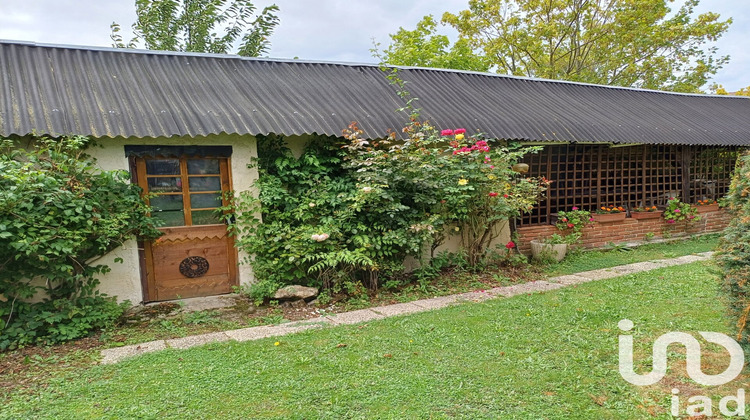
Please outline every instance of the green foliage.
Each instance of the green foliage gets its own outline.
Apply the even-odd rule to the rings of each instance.
[[[403,142],[394,142],[395,134],[388,139],[369,142],[360,138],[361,133],[354,124],[344,134],[349,140],[349,162],[374,208],[398,206],[392,212],[411,211],[416,216],[407,227],[411,236],[429,235],[433,251],[452,234],[459,234],[467,254],[468,265],[474,267],[481,263],[491,242],[495,239],[506,222],[532,209],[546,187],[546,183],[536,179],[522,177],[510,168],[525,154],[536,152],[539,148],[522,148],[483,138],[480,133],[470,137],[463,128],[438,131],[428,124],[413,120],[411,125],[402,129],[410,137]]]
[[[11,306],[6,303],[0,304],[0,317],[4,326],[0,335],[0,350],[13,349],[20,346],[35,344],[51,344],[67,341],[86,336],[92,331],[111,327],[130,305],[129,301],[118,304],[114,297],[108,297],[94,290],[90,290],[74,301],[67,299],[49,299],[36,303],[17,301]],[[93,280],[86,286],[92,289],[99,283]]]
[[[570,211],[562,211],[558,213],[558,219],[555,226],[560,230],[566,233],[565,239],[564,243],[573,244],[577,243],[581,240],[583,228],[593,222],[590,211],[581,210],[577,207],[573,207]]]
[[[113,300],[96,292],[96,276],[110,271],[107,266],[95,263],[97,259],[135,236],[154,237],[159,235],[141,197],[141,190],[130,183],[128,173],[123,171],[101,171],[83,151],[88,142],[84,136],[58,139],[38,138],[31,150],[22,149],[11,140],[3,140],[0,155],[0,290],[3,298],[0,302],[0,348],[31,342],[55,342],[77,337],[94,328],[99,328],[120,315]],[[22,303],[40,292],[44,291],[44,301],[32,304]]]
[[[354,123],[344,132],[345,140],[334,138],[316,138],[309,143],[299,159],[294,158],[278,136],[259,137],[259,199],[245,193],[238,201],[238,244],[252,257],[250,262],[260,282],[251,291],[255,300],[271,295],[273,288],[294,283],[326,288],[353,281],[361,282],[371,289],[377,288],[381,280],[402,272],[404,259],[409,255],[421,260],[427,246],[433,251],[452,234],[461,235],[470,265],[476,267],[485,256],[487,248],[507,220],[531,209],[544,188],[537,180],[520,176],[509,168],[524,154],[533,150],[506,146],[475,138],[464,139],[464,133],[441,135],[428,125],[415,122],[405,129],[411,139],[399,143],[392,138],[369,141],[361,138],[362,133]]]
[[[750,152],[745,152],[739,159],[726,201],[733,218],[724,232],[717,250],[716,259],[719,266],[722,271],[722,282],[723,290],[728,299],[730,317],[736,326],[737,337],[739,341],[746,349],[750,349],[750,327],[747,322],[750,311]]]
[[[489,60],[474,53],[467,39],[460,39],[449,48],[450,42],[449,38],[444,35],[437,34],[437,23],[432,15],[427,15],[418,23],[415,30],[410,31],[402,28],[395,34],[390,35],[393,42],[383,53],[383,57],[388,64],[395,65],[456,69],[486,72],[490,70],[491,65]]]
[[[668,224],[674,224],[681,221],[686,221],[690,223],[700,220],[700,216],[697,215],[697,209],[690,205],[691,204],[681,202],[678,198],[670,198],[663,214],[663,217]]]
[[[432,18],[427,16],[414,31],[401,30],[392,36],[394,43],[385,51],[394,64],[411,65],[426,65],[476,62],[496,69],[497,73],[611,85],[689,92],[697,92],[728,60],[729,56],[717,56],[717,47],[705,45],[714,41],[726,32],[732,19],[720,20],[720,15],[710,12],[694,15],[700,0],[685,0],[678,10],[670,10],[671,0],[597,0],[593,1],[533,0],[478,0],[469,2],[469,8],[456,14],[445,12],[441,22],[458,30],[458,41],[450,49],[444,38],[435,34]]]
[[[197,52],[229,54],[239,40],[239,46],[235,54],[243,56],[258,56],[267,52],[270,45],[269,38],[272,32],[279,22],[277,15],[279,8],[275,5],[268,6],[256,15],[256,6],[249,0],[135,0],[137,20],[132,26],[135,37],[126,43],[120,34],[121,28],[119,24],[113,22],[110,27],[112,31],[110,36],[116,48],[135,48],[142,41],[146,48],[153,50]],[[222,35],[217,35],[222,30]]]

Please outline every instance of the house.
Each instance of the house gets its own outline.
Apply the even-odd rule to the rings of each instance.
[[[299,150],[311,135],[339,136],[351,121],[357,121],[369,139],[383,137],[390,128],[398,132],[409,116],[401,109],[405,104],[378,65],[249,58],[225,55],[130,50],[0,41],[0,136],[18,138],[43,134],[92,136],[103,147],[90,150],[104,169],[127,169],[138,184],[154,195],[150,203],[159,210],[155,215],[165,220],[164,235],[156,244],[129,242],[106,257],[112,269],[102,280],[101,291],[136,302],[227,293],[235,285],[253,282],[251,268],[237,263],[242,257],[210,210],[221,205],[223,192],[250,190],[258,172],[246,165],[257,155],[256,135],[283,134],[292,148]],[[542,175],[554,181],[547,199],[521,221],[519,232],[526,237],[548,233],[551,215],[572,206],[592,209],[604,204],[630,206],[657,204],[672,196],[687,201],[719,197],[726,192],[736,152],[750,142],[750,98],[671,93],[438,69],[400,68],[398,73],[426,119],[439,128],[462,128],[494,138],[545,146],[543,152],[528,157],[532,175]],[[620,227],[605,226],[585,238],[591,246],[605,242],[595,237],[605,229],[612,241],[614,231],[640,232],[637,220]],[[719,230],[726,218],[717,211],[695,230]],[[112,264],[117,257],[125,263]]]

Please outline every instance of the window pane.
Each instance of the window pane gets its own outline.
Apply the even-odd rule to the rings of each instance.
[[[150,204],[153,210],[153,213],[157,213],[163,211],[183,210],[183,197],[180,195],[163,195],[150,198]]]
[[[192,211],[192,224],[197,225],[218,224],[222,223],[220,219],[220,212],[215,210],[202,210],[198,211]]]
[[[221,193],[208,193],[206,194],[190,194],[190,200],[191,208],[211,208],[220,207],[222,203],[221,198]]]
[[[146,159],[146,173],[150,175],[180,175],[180,170],[179,159]]]
[[[182,192],[182,182],[181,178],[177,177],[165,177],[163,178],[148,178],[148,184],[149,192],[159,193],[172,192]]]
[[[220,177],[189,177],[189,185],[190,191],[221,191],[221,182]]]
[[[188,174],[220,174],[219,163],[219,159],[189,159],[187,162]]]
[[[160,219],[164,221],[164,227],[177,226],[185,226],[184,214],[182,210],[177,211],[161,211],[152,213],[153,217]]]

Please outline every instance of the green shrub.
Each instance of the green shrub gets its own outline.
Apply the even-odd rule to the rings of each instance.
[[[726,201],[728,210],[732,215],[732,219],[729,225],[725,230],[720,241],[715,258],[722,272],[722,288],[728,298],[729,308],[729,315],[736,327],[738,341],[748,350],[750,350],[750,325],[748,325],[748,316],[750,312],[750,152],[745,152],[739,159]]]
[[[0,349],[29,343],[62,341],[78,337],[112,322],[123,309],[112,300],[96,292],[96,276],[110,270],[107,266],[96,263],[97,259],[136,235],[155,237],[160,233],[154,228],[138,187],[130,183],[128,173],[123,171],[102,171],[95,166],[95,161],[83,152],[89,141],[84,136],[58,139],[38,138],[31,149],[22,148],[11,140],[2,140],[0,154],[0,294]],[[37,303],[25,303],[40,291],[44,300]]]
[[[506,146],[502,143],[464,135],[465,129],[440,133],[428,125],[415,122],[405,129],[410,138],[400,142],[392,138],[368,141],[361,138],[362,132],[354,122],[344,132],[344,138],[318,137],[309,143],[299,159],[294,158],[279,136],[259,136],[257,199],[244,193],[236,203],[238,243],[251,257],[250,262],[261,285],[253,289],[255,299],[272,294],[271,285],[281,286],[295,283],[324,288],[335,288],[353,281],[360,282],[372,289],[403,271],[403,261],[409,255],[421,261],[427,248],[433,251],[451,235],[461,235],[468,265],[476,269],[487,255],[487,249],[506,221],[532,209],[545,186],[536,179],[522,177],[510,168],[523,154],[533,150]]]

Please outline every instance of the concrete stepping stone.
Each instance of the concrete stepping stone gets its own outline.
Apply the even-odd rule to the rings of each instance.
[[[333,325],[343,325],[354,324],[384,318],[384,316],[370,309],[363,309],[354,311],[340,313],[327,316],[326,317]]]
[[[101,364],[110,364],[118,362],[126,358],[156,351],[163,350],[167,348],[165,340],[158,340],[156,341],[148,342],[139,344],[120,347],[102,350],[102,357]]]

